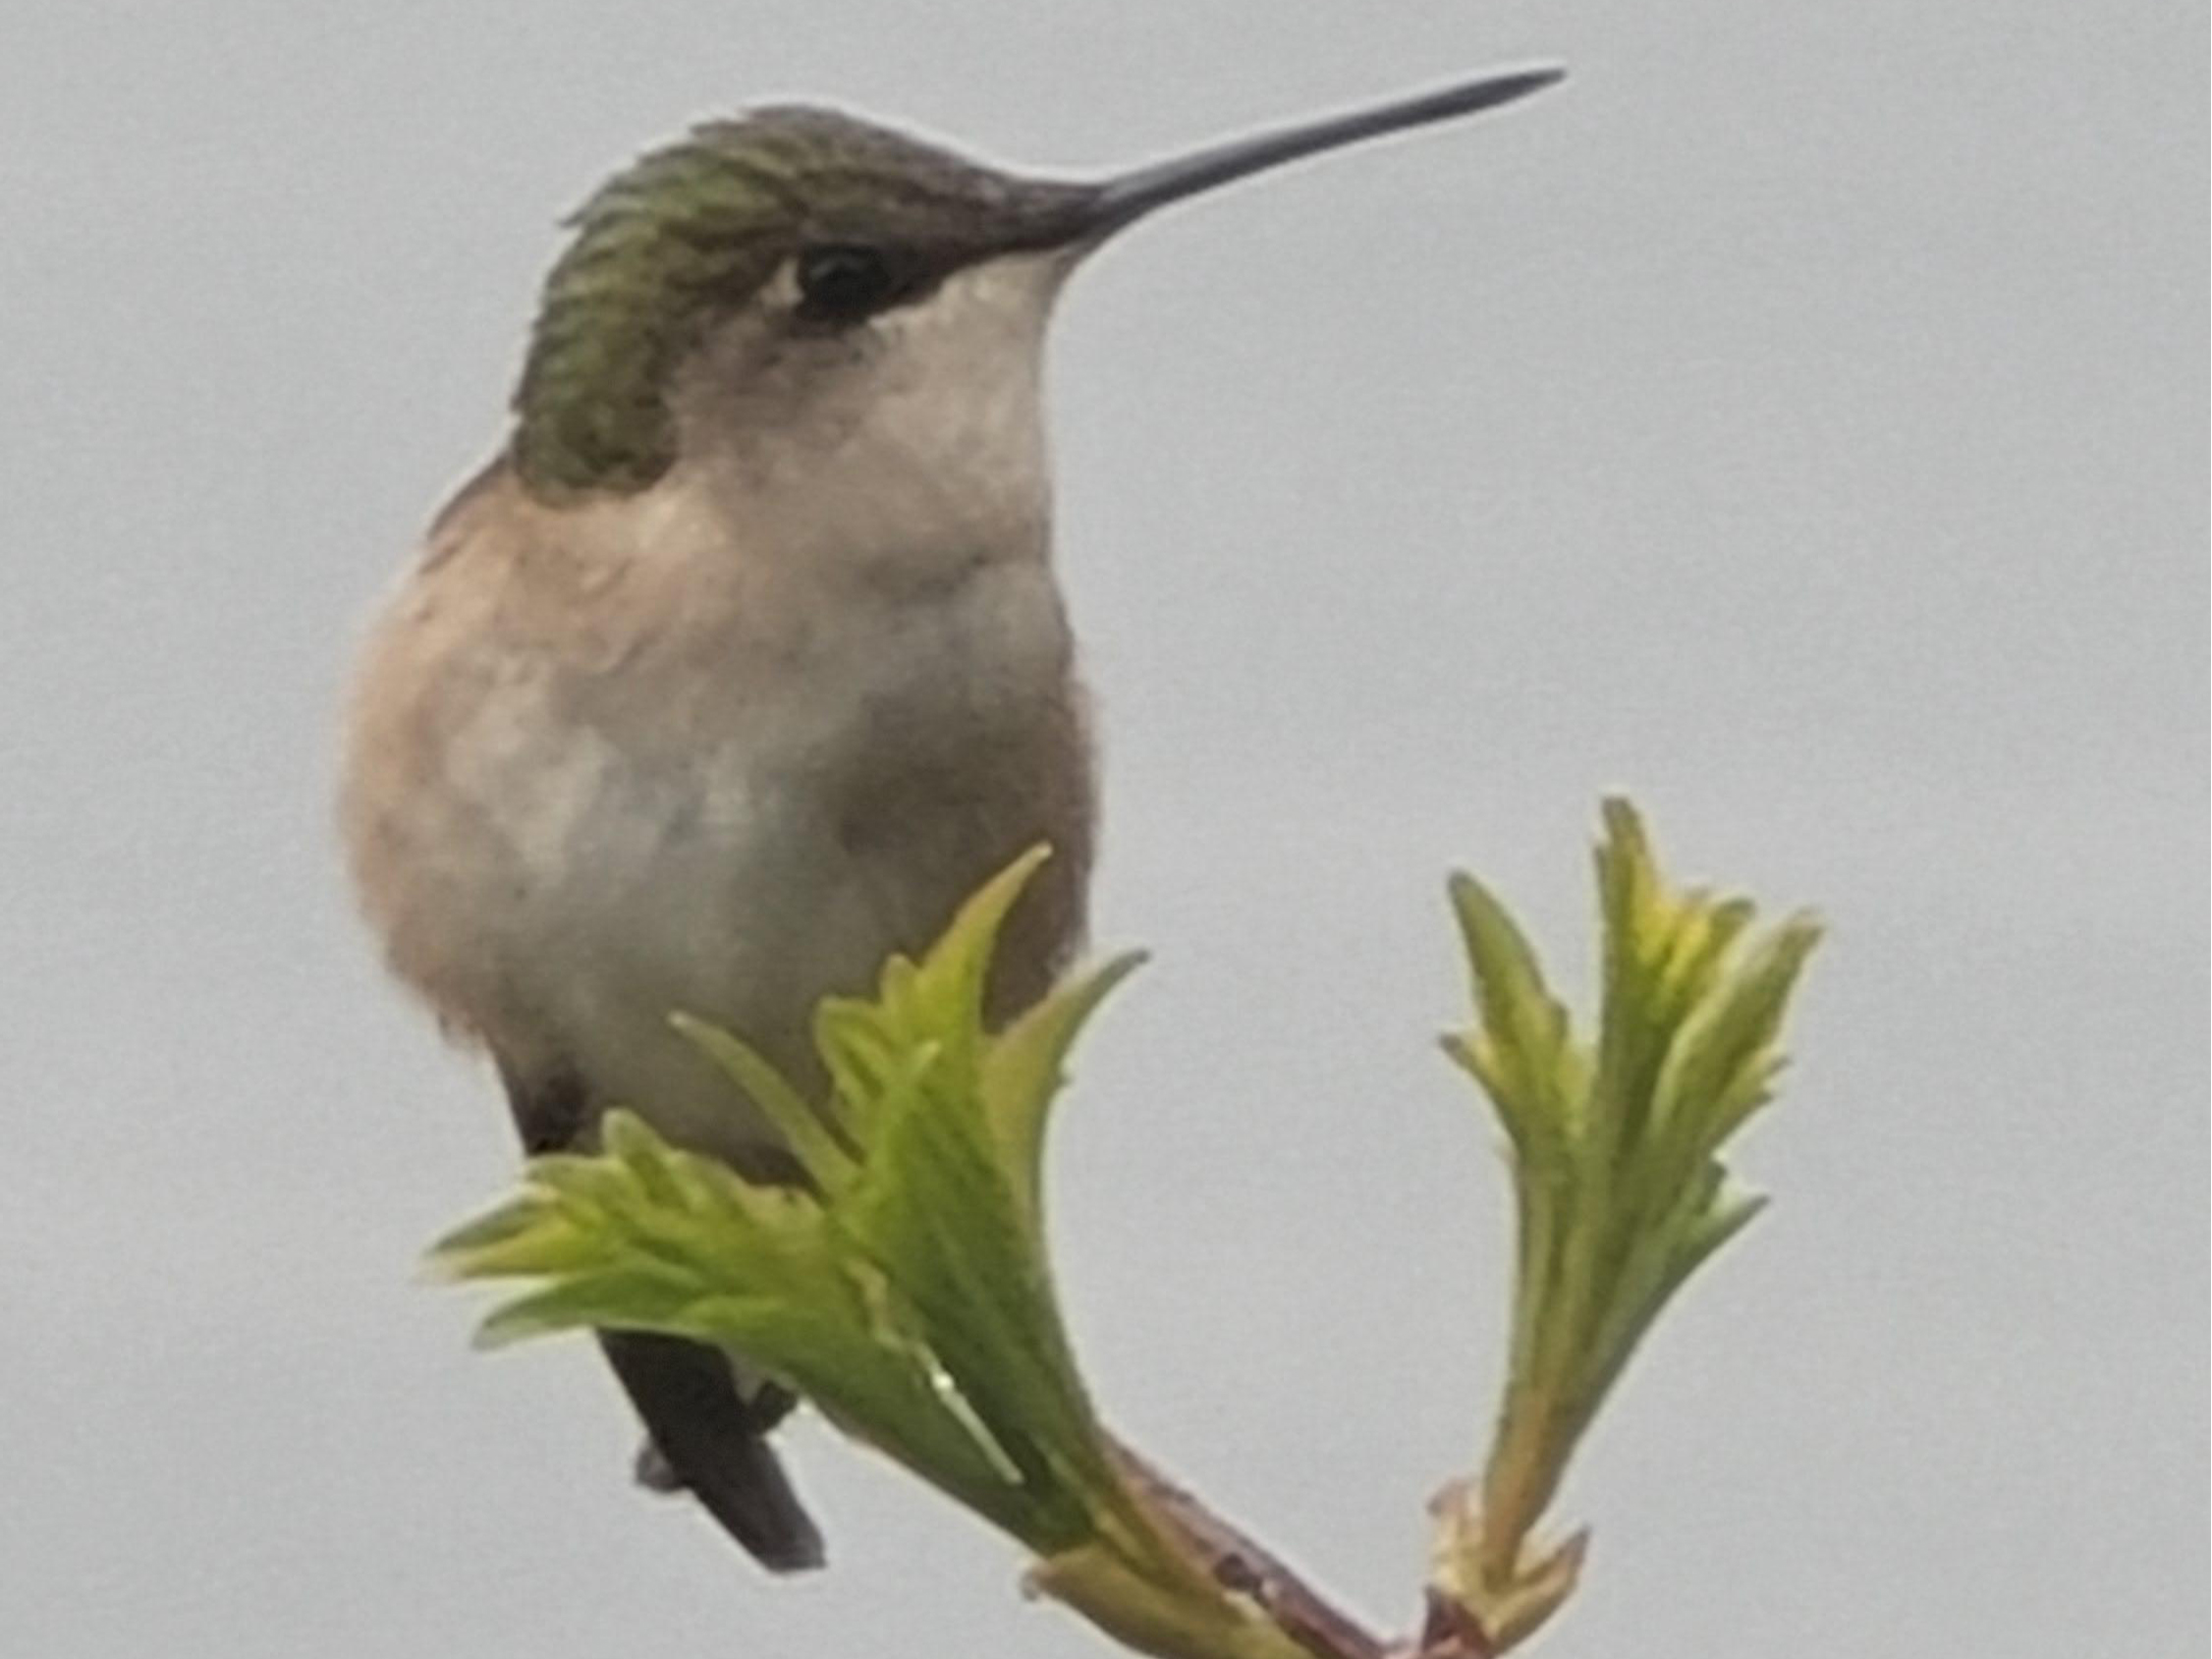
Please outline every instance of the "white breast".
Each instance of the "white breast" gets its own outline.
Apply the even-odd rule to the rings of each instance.
[[[550,1034],[604,1090],[652,1112],[668,1134],[708,1141],[726,1102],[664,1033],[670,1009],[696,1013],[756,1041],[788,1067],[803,1063],[806,1025],[821,995],[862,988],[890,951],[919,949],[971,888],[1047,827],[1025,823],[1017,778],[1003,801],[933,798],[925,785],[891,822],[860,823],[867,792],[884,778],[987,775],[963,749],[1024,745],[1031,715],[1060,701],[1069,666],[1055,599],[1039,567],[979,573],[940,602],[845,617],[819,635],[803,678],[787,695],[736,709],[720,738],[682,757],[594,739],[546,741],[549,818],[564,827],[533,850],[531,896],[514,916],[510,972],[527,1001],[550,1012]]]
[[[647,1110],[668,1134],[701,1145],[734,1147],[756,1134],[720,1080],[666,1025],[671,1011],[692,1012],[750,1038],[790,1069],[806,1065],[809,1015],[823,993],[858,989],[892,949],[917,950],[971,889],[1036,839],[1087,838],[1089,796],[1065,623],[1046,560],[1048,504],[1038,367],[1044,319],[1066,264],[1019,257],[958,273],[928,303],[886,315],[862,337],[800,346],[744,316],[702,347],[675,395],[684,454],[675,471],[641,496],[559,509],[532,502],[508,478],[464,505],[371,639],[357,699],[344,812],[356,873],[398,971],[516,1070],[579,1070],[598,1098]]]
[[[500,626],[501,606],[403,598],[370,654],[370,680],[399,678],[419,758],[404,771],[374,763],[390,719],[358,718],[348,794],[356,866],[399,971],[515,1069],[580,1071],[598,1098],[643,1109],[672,1137],[728,1152],[758,1137],[758,1126],[666,1023],[672,1010],[698,1014],[756,1042],[788,1069],[806,1069],[811,1009],[824,993],[862,989],[889,951],[919,949],[972,888],[1032,841],[1056,836],[1049,776],[1084,767],[1063,716],[1072,697],[1069,639],[1048,569],[1039,558],[981,562],[919,592],[859,584],[735,598],[705,581],[685,618],[581,656],[572,634],[555,648]],[[450,635],[436,650],[420,648],[442,617]],[[691,516],[662,513],[664,527],[679,532]]]

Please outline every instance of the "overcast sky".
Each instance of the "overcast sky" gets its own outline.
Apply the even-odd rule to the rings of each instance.
[[[1587,966],[1587,843],[1602,791],[1631,791],[1677,868],[1827,913],[1785,1099],[1741,1157],[1776,1206],[1696,1283],[1632,1371],[1562,1504],[1597,1531],[1585,1592],[1543,1650],[1595,1656],[2197,1654],[2206,1646],[2204,16],[2197,5],[1891,0],[1847,6],[1233,3],[170,3],[9,7],[0,58],[0,1049],[8,1077],[0,1261],[0,1645],[36,1659],[692,1655],[1056,1659],[1104,1651],[1071,1617],[1020,1601],[1011,1547],[812,1422],[788,1437],[835,1564],[807,1583],[768,1583],[700,1519],[628,1486],[632,1425],[581,1341],[472,1355],[473,1297],[414,1282],[418,1249],[512,1179],[510,1134],[493,1087],[383,981],[341,885],[329,826],[333,707],[359,621],[447,489],[492,447],[554,222],[607,170],[694,118],[799,93],[914,124],[1001,160],[1080,172],[1494,65],[1563,59],[1570,83],[1506,113],[1300,168],[1166,217],[1099,259],[1068,296],[1052,361],[1062,566],[1103,713],[1108,809],[1096,936],[1157,957],[1091,1034],[1053,1147],[1054,1235],[1078,1346],[1111,1416],[1137,1441],[1379,1623],[1411,1615],[1428,1491],[1476,1457],[1497,1379],[1509,1233],[1493,1129],[1430,1041],[1463,1008],[1441,880],[1465,863],[1509,895],[1572,984]]]

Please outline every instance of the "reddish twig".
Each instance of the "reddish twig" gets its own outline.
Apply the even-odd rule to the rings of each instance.
[[[1149,1512],[1169,1525],[1213,1578],[1227,1589],[1251,1600],[1285,1634],[1318,1659],[1496,1659],[1494,1648],[1469,1612],[1431,1592],[1425,1624],[1417,1642],[1386,1642],[1373,1634],[1324,1597],[1276,1556],[1239,1530],[1123,1443],[1109,1442],[1121,1476]]]

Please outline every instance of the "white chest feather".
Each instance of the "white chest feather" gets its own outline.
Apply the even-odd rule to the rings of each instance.
[[[748,1036],[787,1067],[804,1069],[810,1011],[823,993],[860,989],[888,952],[920,948],[968,892],[1031,842],[1087,838],[1088,781],[1061,607],[1044,564],[1025,559],[980,565],[922,593],[864,590],[771,610],[769,629],[667,627],[584,671],[541,650],[460,641],[442,667],[448,701],[411,776],[355,779],[356,863],[400,970],[513,1068],[579,1071],[598,1097],[646,1109],[667,1133],[703,1146],[742,1145],[756,1128],[666,1023],[671,1011],[692,1012]]]
[[[557,511],[531,503],[509,481],[458,512],[444,548],[412,578],[371,640],[357,698],[344,807],[355,870],[398,970],[514,1070],[578,1072],[596,1100],[632,1104],[689,1142],[731,1148],[757,1130],[666,1021],[672,1011],[693,1012],[749,1037],[786,1067],[804,1068],[811,1009],[824,993],[859,989],[889,951],[919,949],[980,881],[1038,839],[1062,845],[1069,885],[1031,954],[1051,956],[1078,924],[1090,807],[1087,761],[1063,615],[1046,560],[1047,491],[1036,367],[1043,316],[1059,272],[1012,260],[963,273],[932,301],[845,345],[851,360],[791,370],[740,328],[708,347],[677,405],[686,455],[670,477],[640,497]]]

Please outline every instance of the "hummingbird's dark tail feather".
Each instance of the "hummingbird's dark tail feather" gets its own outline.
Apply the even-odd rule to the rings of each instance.
[[[820,1534],[797,1497],[764,1435],[791,1403],[777,1390],[774,1406],[745,1400],[726,1355],[706,1345],[650,1333],[600,1331],[598,1337],[613,1369],[642,1419],[673,1486],[689,1491],[747,1552],[772,1572],[787,1573],[821,1567],[825,1556]],[[533,1078],[501,1060],[500,1069],[519,1133],[528,1154],[566,1151],[593,1143],[595,1123],[585,1089],[575,1073],[560,1069]]]
[[[823,1543],[766,1439],[759,1415],[742,1399],[726,1357],[711,1347],[646,1332],[599,1332],[602,1349],[674,1476],[747,1553],[772,1572],[791,1573],[822,1566]]]

